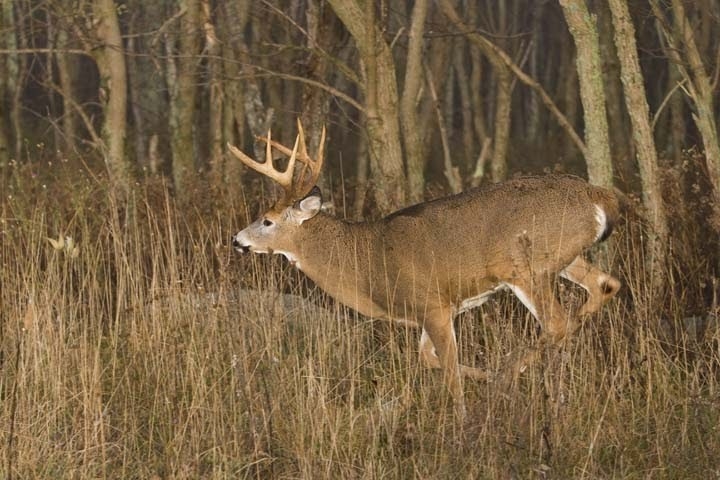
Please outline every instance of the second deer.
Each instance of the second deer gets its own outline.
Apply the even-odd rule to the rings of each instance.
[[[271,209],[233,237],[233,246],[240,252],[281,254],[336,300],[370,317],[393,320],[416,325],[422,329],[419,348],[420,361],[428,367],[440,368],[461,417],[465,412],[462,377],[487,378],[483,370],[459,364],[453,318],[456,314],[478,306],[499,289],[510,289],[541,324],[540,346],[558,345],[579,328],[584,317],[596,311],[617,293],[621,282],[582,259],[583,250],[609,236],[619,216],[619,200],[614,193],[571,176],[546,176],[515,179],[408,207],[374,222],[350,223],[321,212],[322,196],[315,184],[323,164],[324,129],[316,158],[312,159],[307,152],[302,126],[298,123],[299,132],[292,150],[268,137],[260,139],[266,143],[266,160],[261,164],[229,144],[230,151],[247,166],[279,183],[284,192]],[[553,287],[558,275],[582,286],[589,296],[575,317],[567,314],[554,296]],[[290,158],[287,168],[281,172],[273,166],[272,149]],[[521,368],[537,353],[538,349],[522,358],[516,368]],[[296,173],[296,162],[303,164]]]

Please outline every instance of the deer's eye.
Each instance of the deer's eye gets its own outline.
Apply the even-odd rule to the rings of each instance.
[[[268,227],[272,226],[273,224],[273,222],[272,221],[268,219],[264,219],[262,223],[263,223],[263,226]]]

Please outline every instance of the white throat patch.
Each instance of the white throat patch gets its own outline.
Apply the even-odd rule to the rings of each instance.
[[[596,210],[595,215],[595,219],[598,225],[598,229],[595,240],[599,240],[607,229],[607,216],[605,212],[599,205],[595,204],[595,208]]]
[[[299,269],[301,269],[300,264],[297,259],[294,255],[288,252],[279,250],[274,250],[273,253],[276,254],[280,254],[284,256],[291,264],[292,265]]]

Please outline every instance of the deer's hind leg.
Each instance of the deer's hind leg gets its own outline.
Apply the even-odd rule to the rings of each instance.
[[[578,312],[578,316],[582,317],[596,312],[617,293],[621,285],[619,280],[612,276],[602,271],[579,256],[558,274],[561,276],[583,287],[588,293],[588,299]]]

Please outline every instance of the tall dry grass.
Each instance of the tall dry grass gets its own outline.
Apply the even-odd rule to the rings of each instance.
[[[421,370],[416,363],[418,332],[372,321],[334,304],[280,258],[237,256],[228,249],[228,239],[246,220],[247,207],[234,196],[198,196],[195,206],[177,206],[160,183],[139,184],[124,203],[112,202],[102,181],[66,166],[50,183],[19,170],[4,187],[0,208],[1,301],[0,322],[0,478],[707,478],[720,476],[720,330],[700,321],[701,330],[685,328],[699,305],[712,274],[704,252],[685,249],[669,262],[670,299],[646,290],[638,235],[619,234],[610,255],[625,285],[622,295],[589,322],[567,348],[528,370],[514,388],[503,390],[493,383],[466,381],[469,417],[459,426],[437,372]],[[526,311],[510,295],[501,297],[457,319],[463,362],[498,370],[509,351],[532,342],[536,330]],[[571,305],[580,292],[563,283],[561,292]],[[689,239],[692,227],[682,226]]]

